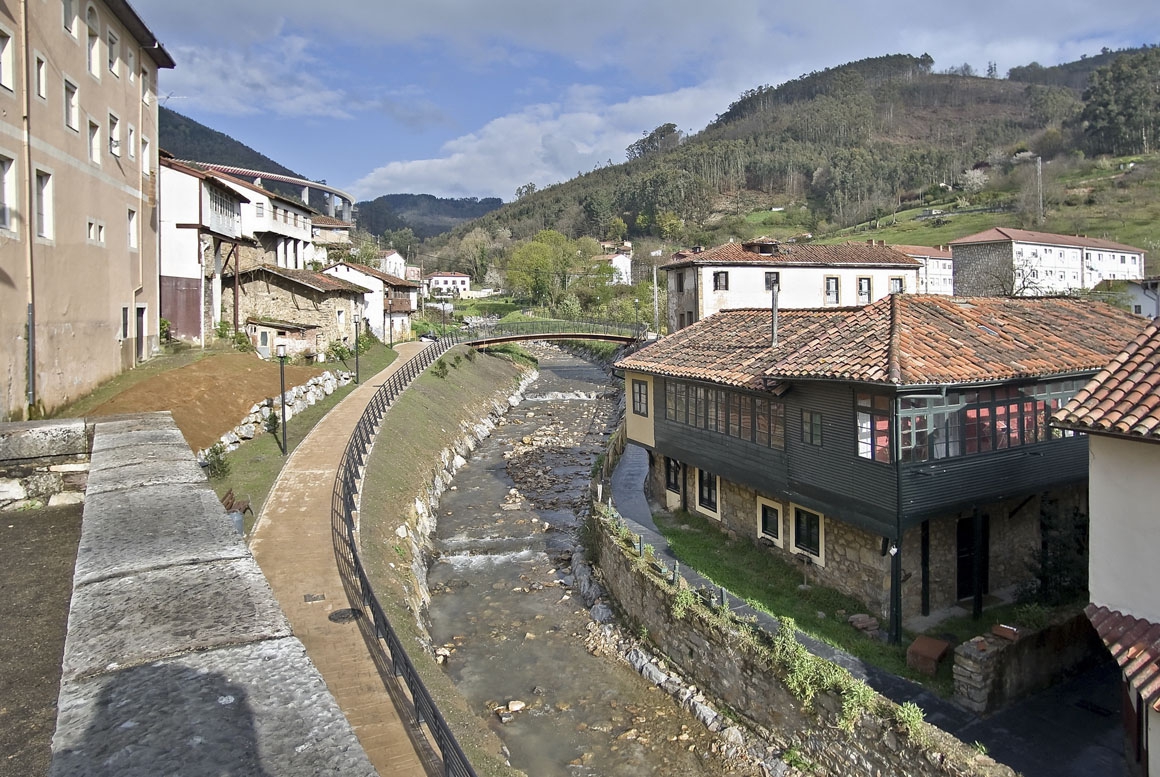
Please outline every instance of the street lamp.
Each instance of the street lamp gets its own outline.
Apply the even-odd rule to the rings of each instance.
[[[387,300],[388,308],[388,323],[389,345],[389,349],[393,350],[393,297],[389,296]]]
[[[280,373],[281,395],[280,400],[282,433],[281,450],[284,457],[287,453],[286,417],[285,363],[286,355],[286,345],[283,343],[276,345],[276,353],[280,363]]]
[[[442,324],[441,337],[446,335],[446,307],[447,301],[443,300],[440,305],[442,313]]]
[[[353,312],[355,334],[354,343],[354,348],[356,363],[355,385],[359,384],[359,340],[360,318],[360,313],[357,307],[356,307]]]

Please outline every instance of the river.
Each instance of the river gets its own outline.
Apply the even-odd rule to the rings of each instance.
[[[600,368],[554,347],[528,347],[540,360],[540,378],[527,389],[526,398],[479,447],[442,497],[428,581],[432,595],[428,626],[433,641],[460,693],[486,718],[505,744],[512,765],[534,777],[748,774],[751,766],[726,762],[715,739],[699,722],[610,651],[604,628],[595,623],[573,585],[572,554],[576,548],[592,464],[607,442],[615,409],[614,387]]]

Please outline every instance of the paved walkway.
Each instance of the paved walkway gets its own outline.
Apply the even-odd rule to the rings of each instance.
[[[1122,753],[1122,731],[1119,725],[1118,671],[1106,664],[982,720],[910,681],[871,666],[850,655],[799,633],[799,639],[811,652],[838,663],[886,697],[898,703],[913,701],[924,710],[926,721],[969,742],[983,742],[991,756],[1020,770],[1027,777],[1086,777],[1097,774],[1115,777],[1128,774]],[[677,558],[664,537],[657,531],[643,487],[648,471],[647,453],[643,448],[629,443],[613,474],[611,488],[615,507],[625,523],[671,565]],[[738,598],[730,597],[731,610],[746,616],[755,616],[760,626],[773,632],[778,628],[776,621],[766,613],[754,611]],[[693,586],[711,585],[707,579],[682,564],[680,572]]]
[[[430,748],[423,731],[409,724],[413,717],[409,710],[399,711],[365,644],[359,621],[330,616],[351,607],[336,562],[331,530],[331,498],[334,479],[349,437],[367,404],[384,380],[427,344],[416,342],[396,345],[400,357],[377,376],[365,377],[359,386],[324,417],[290,455],[266,501],[252,535],[251,549],[286,617],[345,714],[379,775],[395,777],[427,777],[423,754],[430,760]]]

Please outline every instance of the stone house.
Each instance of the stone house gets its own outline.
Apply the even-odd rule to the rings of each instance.
[[[767,309],[724,310],[619,360],[629,401],[626,422],[628,439],[650,451],[650,490],[659,503],[708,516],[725,530],[751,539],[779,556],[802,564],[811,580],[843,590],[890,620],[892,637],[900,637],[902,620],[967,600],[980,611],[985,597],[1030,580],[1029,562],[1046,535],[1044,526],[1081,521],[1086,512],[1086,439],[1048,428],[1048,420],[1140,326],[1138,317],[1108,305],[1072,299],[956,298],[894,294],[865,307],[782,310],[775,316]]]
[[[1091,289],[1103,280],[1139,279],[1144,276],[1145,253],[1140,249],[1106,240],[1001,227],[988,230],[950,242],[954,272],[954,288],[957,294],[968,296],[1042,296]]]
[[[918,272],[922,265],[916,260],[882,243],[853,243],[834,245],[783,243],[766,236],[741,243],[729,243],[707,250],[695,249],[676,253],[661,269],[667,273],[667,320],[669,331],[674,332],[719,311],[733,308],[772,307],[772,291],[777,288],[779,308],[839,307],[869,304],[893,292],[913,293],[917,286]]]
[[[86,394],[108,379],[151,358],[159,347],[159,254],[157,164],[158,111],[157,80],[160,71],[174,67],[174,60],[128,3],[118,0],[90,0],[86,2],[0,4],[0,197],[0,356],[0,420],[17,420],[53,411]]]
[[[360,312],[368,289],[337,277],[317,272],[263,265],[258,267],[227,275],[223,283],[223,307],[232,318],[235,331],[242,331],[239,325],[244,322],[256,348],[273,348],[279,343],[278,332],[288,339],[291,328],[296,332],[309,332],[313,337],[313,343],[297,335],[285,342],[313,355],[323,355],[330,343],[337,341],[352,348],[355,336],[354,322],[356,312]],[[270,322],[275,328],[275,342],[261,342],[261,322]],[[291,326],[278,326],[279,321]]]
[[[322,269],[323,273],[345,280],[370,290],[365,296],[361,316],[376,337],[385,342],[409,338],[411,331],[411,316],[417,308],[417,297],[420,284],[400,278],[371,266],[341,262]]]
[[[1156,479],[1160,469],[1160,320],[1153,321],[1140,334],[1052,418],[1058,428],[1085,433],[1089,441],[1089,489],[1090,511],[1089,592],[1091,602],[1085,612],[1122,671],[1123,692],[1122,723],[1128,740],[1124,755],[1136,775],[1160,775],[1160,753],[1149,747],[1152,733],[1160,737],[1160,596],[1157,592],[1155,558],[1160,542],[1160,524],[1156,502]]]

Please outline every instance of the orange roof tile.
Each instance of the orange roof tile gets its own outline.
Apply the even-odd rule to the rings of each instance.
[[[1088,604],[1085,612],[1096,631],[1121,669],[1130,687],[1139,692],[1145,702],[1160,713],[1160,625],[1094,604]]]
[[[1142,249],[1106,240],[1081,236],[1072,236],[1003,227],[997,227],[949,242],[951,246],[980,243],[1006,242],[1013,241],[1039,243],[1043,244],[1093,248],[1118,251],[1127,251],[1143,254]]]
[[[362,294],[368,293],[370,290],[336,277],[318,272],[280,267],[264,264],[241,272],[241,276],[253,275],[263,271],[322,292],[337,291],[352,292]]]
[[[929,258],[948,259],[952,259],[952,253],[947,246],[934,247],[898,244],[891,246],[896,250],[912,257],[916,257],[920,256]]]
[[[904,385],[963,384],[1095,371],[1121,347],[1116,342],[1137,329],[1139,318],[1108,305],[1068,298],[953,298],[944,296],[893,294],[863,308],[780,310],[778,346],[770,347],[771,314],[768,309],[724,311],[666,337],[616,363],[619,368],[757,388],[772,380],[799,378]]]
[[[355,264],[348,262],[338,262],[324,268],[324,271],[332,268],[341,265],[358,272],[361,272],[376,278],[390,285],[416,288],[420,287],[420,283],[403,279],[367,265]]]
[[[889,246],[852,243],[835,245],[797,244],[780,243],[766,238],[758,238],[743,243],[728,243],[697,253],[686,251],[676,253],[661,269],[672,269],[697,265],[715,265],[804,266],[861,266],[918,267],[920,262]],[[774,253],[761,253],[755,250],[745,250],[751,246],[773,246]]]
[[[1160,442],[1160,318],[1148,325],[1053,417],[1054,424],[1087,432]]]

